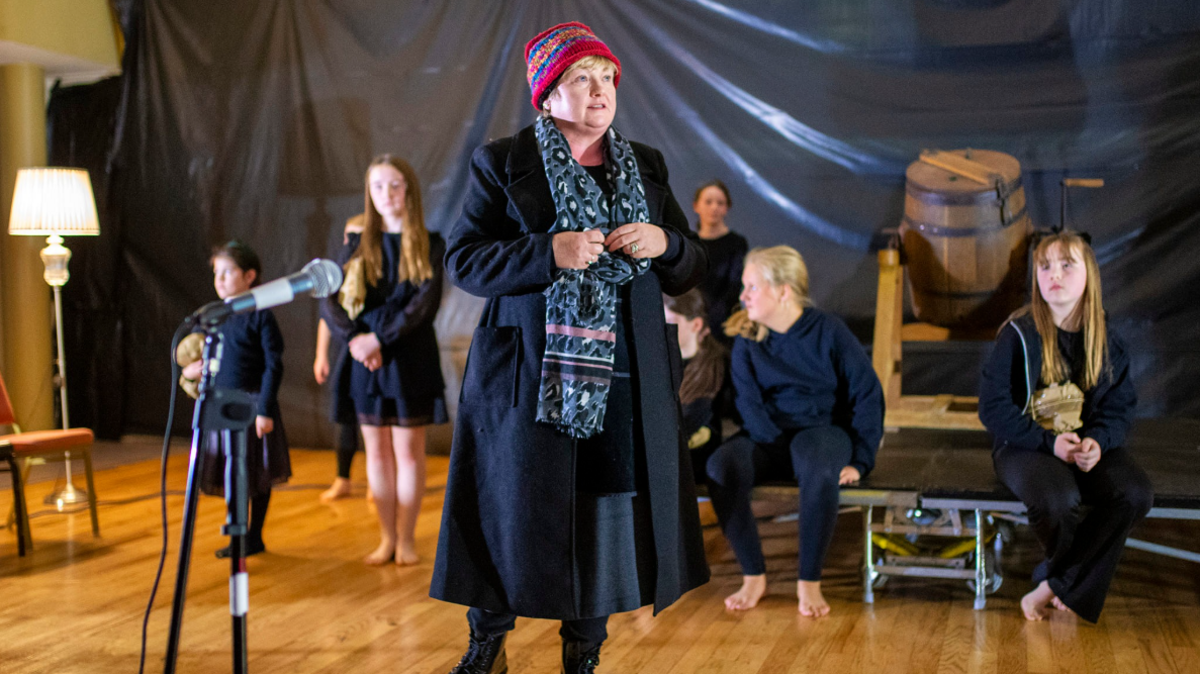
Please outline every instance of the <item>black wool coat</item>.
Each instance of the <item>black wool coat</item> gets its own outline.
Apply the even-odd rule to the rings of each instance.
[[[549,230],[555,223],[555,206],[532,126],[511,137],[492,142],[475,150],[463,212],[449,237],[445,268],[450,279],[465,291],[488,299],[470,348],[456,422],[437,553],[430,594],[437,599],[520,616],[566,620],[593,617],[579,614],[577,583],[595,582],[574,575],[575,440],[535,420],[545,336],[546,303],[543,291],[552,283],[556,269]],[[707,271],[707,260],[669,188],[665,163],[659,150],[632,142],[645,190],[650,222],[666,229],[672,247],[652,263],[651,270],[631,281],[631,365],[642,424],[654,545],[656,613],[708,579],[690,462],[680,424],[678,390],[682,369],[675,327],[665,324],[661,293],[680,294],[695,286]]]

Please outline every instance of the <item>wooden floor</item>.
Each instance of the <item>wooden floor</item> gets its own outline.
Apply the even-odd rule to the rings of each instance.
[[[775,522],[763,526],[770,569],[770,595],[757,609],[741,615],[724,612],[721,599],[740,582],[732,556],[715,526],[704,529],[715,578],[655,618],[647,609],[611,618],[600,673],[782,673],[1103,672],[1200,672],[1200,566],[1128,550],[1099,626],[1091,626],[1065,613],[1039,625],[1025,622],[1017,605],[1036,555],[1027,531],[1009,549],[1006,583],[982,612],[972,611],[972,595],[960,581],[893,579],[872,606],[861,603],[858,578],[860,515],[843,514],[826,572],[826,591],[834,613],[817,622],[797,615],[794,597],[796,525]],[[445,458],[431,458],[428,494],[418,530],[422,564],[407,568],[367,568],[358,561],[377,542],[375,524],[362,496],[324,507],[315,498],[334,470],[332,453],[296,450],[292,483],[274,494],[266,531],[268,553],[251,559],[250,662],[252,672],[447,672],[461,656],[466,640],[465,610],[427,597],[447,464]],[[92,539],[86,514],[43,513],[33,519],[34,551],[18,559],[14,532],[0,530],[0,669],[3,673],[133,672],[137,670],[141,623],[160,548],[158,498],[137,499],[157,492],[159,462],[143,461],[97,473],[103,538]],[[215,673],[230,670],[227,564],[211,554],[222,545],[223,502],[206,496],[201,502],[178,671]],[[558,671],[557,623],[521,619],[509,641],[509,660],[512,673]],[[150,623],[148,671],[162,671],[183,497],[168,497],[171,528],[168,567]],[[1200,522],[1156,522],[1136,531],[1141,538],[1198,549]],[[170,462],[170,489],[183,490],[186,458],[177,455]],[[36,512],[51,482],[32,485],[29,498]],[[0,513],[6,513],[12,496],[0,491]]]

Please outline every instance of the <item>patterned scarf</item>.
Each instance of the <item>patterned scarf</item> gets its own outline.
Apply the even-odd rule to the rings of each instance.
[[[580,440],[602,431],[614,360],[617,287],[648,271],[651,261],[605,251],[586,270],[557,269],[555,281],[547,290],[546,347],[542,363],[537,418]],[[550,232],[579,232],[596,228],[607,234],[610,229],[632,222],[647,222],[649,217],[643,186],[630,143],[612,127],[608,129],[604,167],[614,193],[609,199],[585,169],[573,159],[568,142],[549,117],[541,117],[536,124],[536,135],[556,208],[557,219]]]

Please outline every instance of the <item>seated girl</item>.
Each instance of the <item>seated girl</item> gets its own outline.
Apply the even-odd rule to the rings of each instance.
[[[679,387],[679,396],[682,409],[683,437],[687,439],[697,484],[704,483],[706,460],[721,443],[721,416],[718,401],[725,385],[728,366],[728,350],[713,337],[707,322],[707,310],[705,300],[697,288],[678,296],[663,295],[666,322],[677,326],[680,350],[683,361],[682,383]]]

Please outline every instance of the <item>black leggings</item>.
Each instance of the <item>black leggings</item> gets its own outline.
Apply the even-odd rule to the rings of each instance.
[[[336,447],[337,465],[337,477],[349,480],[350,476],[352,461],[359,444],[359,429],[357,423],[338,424],[339,429],[338,442]]]
[[[750,492],[756,484],[777,480],[798,480],[800,489],[799,510],[799,580],[819,582],[825,557],[832,538],[839,507],[839,474],[851,459],[852,443],[847,433],[837,426],[822,426],[800,430],[790,437],[772,444],[760,444],[740,433],[720,446],[708,460],[707,467],[712,503],[723,531],[740,563],[744,575],[762,575],[766,569],[756,521],[751,508]]]
[[[1035,568],[1033,579],[1035,584],[1046,580],[1054,594],[1070,609],[1089,622],[1097,622],[1129,531],[1149,512],[1153,502],[1153,492],[1149,479],[1124,448],[1108,449],[1090,472],[1084,472],[1051,454],[1018,450],[1004,447],[994,453],[994,464],[998,477],[1026,504],[1030,525],[1046,552],[1046,559]]]
[[[608,617],[561,621],[560,635],[564,641],[581,643],[593,646],[601,644],[607,637],[606,625]],[[509,631],[514,628],[516,616],[512,614],[498,613],[478,608],[470,608],[467,613],[470,628],[476,636],[491,636]]]
[[[250,498],[249,527],[247,538],[250,541],[256,541],[261,543],[264,524],[271,497],[271,491],[269,490]]]

